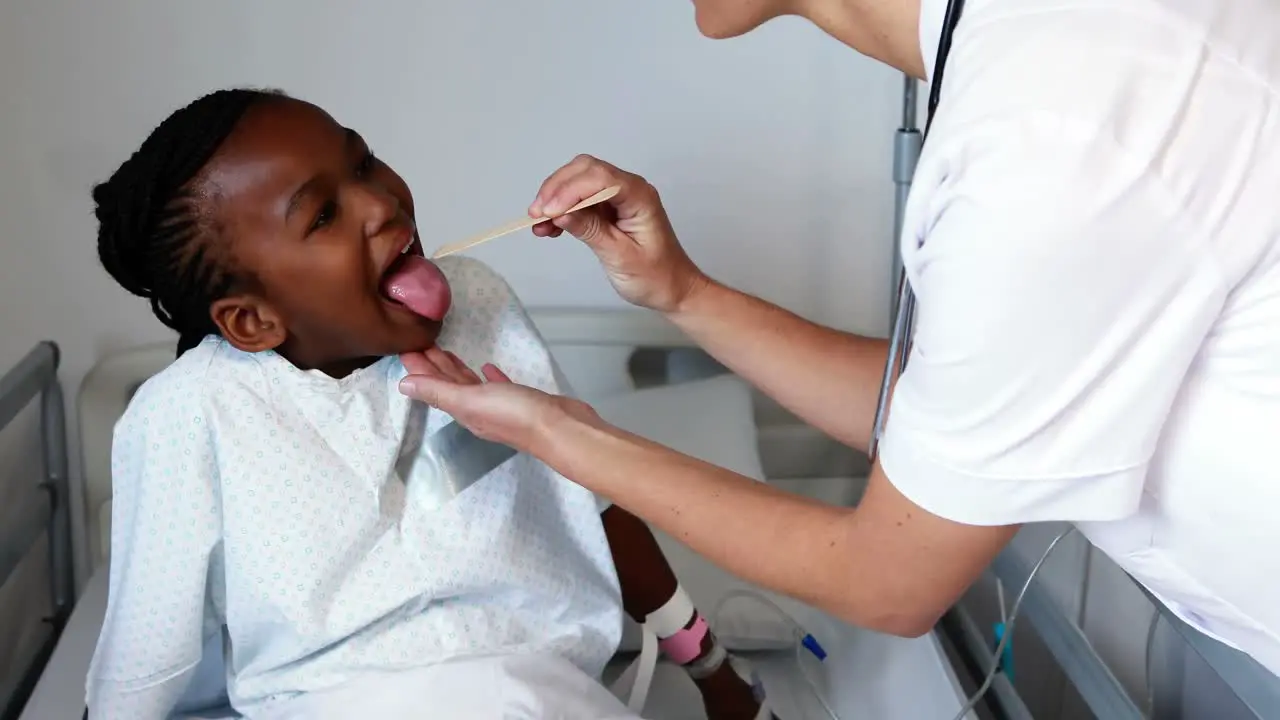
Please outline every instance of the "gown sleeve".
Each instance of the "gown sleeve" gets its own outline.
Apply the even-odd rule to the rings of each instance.
[[[197,348],[142,385],[114,429],[112,452],[112,489],[109,590],[105,619],[85,684],[89,719],[124,718],[143,720],[166,718],[175,708],[195,673],[206,640],[218,627],[209,598],[211,560],[220,547],[221,517],[218,477],[212,430],[204,412],[203,358]]]

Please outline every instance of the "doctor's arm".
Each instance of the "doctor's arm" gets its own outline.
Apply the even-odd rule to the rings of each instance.
[[[580,156],[548,177],[529,212],[534,216],[553,216],[606,188],[619,185],[620,191],[607,202],[534,227],[535,234],[551,237],[568,231],[594,251],[618,293],[631,303],[661,312],[712,356],[805,421],[852,447],[866,451],[887,351],[887,341],[843,332],[813,323],[775,305],[712,280],[691,261],[677,239],[656,190],[645,179],[590,156]]]
[[[853,624],[891,634],[913,636],[927,632],[946,609],[951,606],[1016,532],[1016,527],[978,527],[961,525],[930,514],[897,492],[877,464],[858,508],[833,507],[789,493],[667,449],[603,423],[566,416],[547,429],[545,449],[535,451],[562,474],[585,484],[606,488],[616,504],[637,513],[736,576],[815,605]]]
[[[856,508],[832,507],[748,480],[609,426],[584,404],[510,384],[493,366],[482,369],[488,383],[470,384],[456,372],[420,364],[404,391],[442,408],[480,434],[531,452],[565,475],[674,536],[733,574],[811,603],[856,624],[906,636],[924,631],[969,585],[1024,523],[1048,521],[1109,521],[1137,511],[1151,458],[1184,377],[1223,304],[1224,287],[1194,228],[1178,218],[1179,205],[1155,179],[1133,173],[1107,137],[1038,116],[967,144],[964,170],[940,178],[930,236],[914,261],[920,312],[910,363],[895,387],[886,433],[867,491]],[[623,204],[612,227],[596,219],[556,220],[594,248],[619,291],[634,302],[678,313],[689,283],[648,282],[642,292],[629,284],[672,247],[609,234],[615,228],[655,225],[645,211]],[[846,388],[847,368],[828,369],[826,376],[802,363],[792,369],[797,383],[809,378]],[[758,355],[787,351],[785,341],[755,348]],[[850,414],[870,413],[869,401]],[[832,408],[845,404],[832,392]]]
[[[858,508],[833,507],[785,492],[683,454],[606,424],[582,402],[512,383],[492,364],[480,370],[491,381],[483,384],[473,372],[439,349],[403,357],[411,374],[402,385],[403,392],[442,409],[481,436],[528,452],[562,475],[611,500],[614,505],[653,524],[735,575],[811,603],[853,623],[892,634],[917,635],[926,631],[1003,546],[1016,529],[965,526],[930,514],[897,492],[877,466]]]
[[[804,421],[852,448],[867,451],[888,348],[887,340],[861,336],[819,325],[766,301],[708,279],[666,317],[716,359]]]

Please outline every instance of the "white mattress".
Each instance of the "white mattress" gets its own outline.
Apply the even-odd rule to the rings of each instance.
[[[862,718],[922,720],[951,718],[962,704],[959,687],[933,634],[907,641],[848,626],[796,602],[784,600],[779,603],[822,642],[829,655],[825,663],[806,663],[842,719]],[[83,713],[84,680],[106,606],[107,572],[103,567],[92,577],[41,680],[20,720],[79,720]],[[793,653],[764,653],[750,656],[761,676],[776,711],[783,720],[821,719],[826,717],[801,676]],[[665,664],[657,670],[644,716],[653,720],[702,720],[704,716],[696,689],[679,668]],[[630,659],[617,659],[612,671],[620,671]]]
[[[108,569],[102,566],[88,581],[58,644],[43,674],[19,720],[80,720],[84,712],[85,679],[105,613],[108,587]]]

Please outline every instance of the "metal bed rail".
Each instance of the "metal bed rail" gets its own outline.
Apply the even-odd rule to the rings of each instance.
[[[27,669],[12,679],[0,678],[0,720],[11,720],[17,717],[37,682],[64,629],[74,603],[72,545],[65,409],[59,377],[60,351],[55,343],[47,341],[38,344],[12,369],[0,378],[0,431],[8,427],[33,400],[39,398],[43,475],[34,487],[42,491],[35,501],[20,500],[10,507],[0,508],[0,586],[4,586],[31,551],[43,533],[47,532],[50,591],[53,605],[51,615],[44,619],[51,630]]]
[[[1095,717],[1107,720],[1146,720],[1146,713],[1130,696],[1077,624],[1061,608],[1037,576],[1030,584],[1022,603],[1016,633],[1032,627],[1065,676]],[[1183,640],[1207,665],[1258,720],[1280,720],[1280,680],[1250,657],[1207,636],[1183,622],[1172,610],[1135,580],[1129,578],[1152,602],[1160,621],[1171,626]],[[971,677],[982,678],[993,664],[992,649],[967,612],[957,605],[945,615],[939,626],[958,652]],[[1016,720],[1030,717],[1015,687],[1000,673],[986,694],[985,706],[996,718]],[[1008,587],[1021,587],[1030,573],[1029,564],[1010,549],[1005,549],[993,563],[990,570]]]
[[[1244,706],[1260,720],[1280,720],[1280,680],[1259,663],[1247,655],[1203,634],[1180,619],[1172,610],[1140,584],[1135,582],[1154,605],[1160,621],[1172,627],[1190,649],[1196,653],[1214,673],[1218,675]]]

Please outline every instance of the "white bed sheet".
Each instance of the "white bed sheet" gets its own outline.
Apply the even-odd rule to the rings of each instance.
[[[839,622],[800,603],[779,598],[779,603],[819,639],[829,655],[823,664],[807,657],[807,666],[842,719],[873,718],[884,720],[947,720],[958,711],[962,700],[955,677],[934,634],[907,640],[858,629]],[[84,712],[83,698],[84,680],[105,610],[107,569],[102,567],[89,581],[46,671],[19,720],[79,720]],[[821,719],[826,717],[800,673],[793,653],[750,654],[780,719],[789,720]],[[704,720],[697,690],[679,668],[662,663],[657,672],[643,716],[655,720]],[[618,658],[606,673],[606,679],[630,663],[630,658]]]

